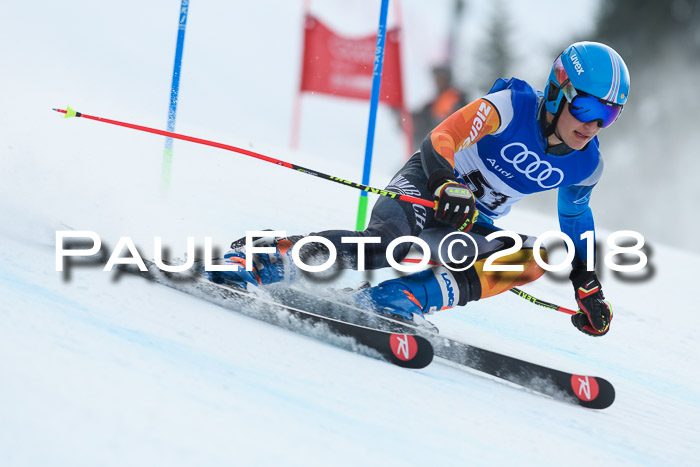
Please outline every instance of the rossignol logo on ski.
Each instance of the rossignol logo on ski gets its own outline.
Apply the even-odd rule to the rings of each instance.
[[[414,358],[418,350],[418,345],[414,336],[401,334],[392,334],[390,338],[390,343],[393,354],[400,360],[404,361],[408,361]]]
[[[572,375],[571,379],[571,383],[574,394],[583,401],[589,402],[597,398],[599,393],[599,386],[595,378],[587,376],[576,375]]]

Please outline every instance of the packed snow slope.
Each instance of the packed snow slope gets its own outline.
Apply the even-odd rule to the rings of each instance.
[[[512,293],[436,314],[432,318],[445,335],[564,370],[606,377],[617,387],[615,405],[599,413],[554,401],[439,361],[422,370],[406,370],[265,324],[135,277],[116,277],[95,266],[71,268],[69,278],[55,271],[54,235],[62,220],[32,208],[3,204],[0,259],[0,418],[0,458],[6,466],[49,465],[466,465],[510,464],[531,465],[693,465],[697,454],[700,380],[697,375],[698,352],[691,279],[677,272],[678,263],[698,267],[700,261],[671,248],[658,246],[652,255],[657,274],[639,285],[604,279],[606,293],[616,308],[612,330],[605,338],[591,339],[572,328],[566,315],[533,306]],[[160,200],[132,199],[129,191],[116,186],[105,189],[104,197],[116,190],[140,208],[142,219],[111,211],[120,221],[97,228],[104,242],[126,232],[158,228],[147,215],[160,210]],[[534,295],[571,305],[570,285],[545,279],[526,288]],[[241,205],[229,213],[255,226],[270,221],[259,209]],[[73,225],[83,229],[92,218],[91,212],[64,210]],[[548,219],[520,212],[512,222],[540,222],[538,231],[547,229]],[[273,218],[278,226],[295,224],[295,209],[289,208]],[[304,190],[290,188],[286,196],[291,205],[304,202]],[[327,202],[342,202],[342,186],[325,194]],[[56,182],[45,193],[61,192],[63,185]],[[330,223],[342,223],[342,216],[327,216]],[[201,204],[214,217],[221,210]]]
[[[557,402],[436,359],[425,370],[406,370],[268,325],[136,277],[117,277],[102,270],[103,263],[70,268],[68,275],[55,271],[55,231],[70,229],[96,231],[109,253],[121,236],[130,236],[144,256],[153,257],[153,238],[159,235],[174,256],[185,251],[187,236],[194,236],[200,246],[208,235],[220,249],[249,230],[272,228],[298,233],[354,226],[357,191],[243,156],[177,141],[169,189],[161,189],[162,138],[82,119],[65,120],[50,108],[68,105],[86,113],[160,128],[164,127],[175,35],[172,2],[162,0],[108,11],[94,2],[68,3],[46,2],[39,11],[14,1],[0,19],[2,113],[0,121],[0,462],[3,466],[182,465],[695,465],[700,444],[700,346],[696,330],[696,273],[700,258],[666,245],[652,244],[646,272],[632,277],[602,271],[604,289],[615,310],[611,333],[599,339],[585,336],[572,327],[566,315],[535,306],[510,293],[431,316],[444,335],[567,371],[604,377],[616,385],[617,399],[608,410],[592,411]],[[299,10],[267,12],[248,8],[244,19],[235,8],[222,5],[219,11],[198,10],[190,19],[177,128],[180,132],[239,146],[341,177],[359,181],[367,115],[365,104],[305,97],[301,149],[293,152],[286,148],[291,104],[286,97],[296,85],[298,54],[284,48],[300,39],[297,26],[283,22],[278,15],[299,15]],[[406,155],[391,112],[380,109],[372,184],[382,186]],[[287,38],[273,62],[243,55],[242,41],[229,37],[247,24],[267,25],[273,18],[277,36]],[[516,209],[500,226],[533,235],[557,228],[553,205],[545,214]],[[559,273],[523,288],[541,298],[573,307],[572,286]],[[350,272],[338,278],[342,285],[386,277],[383,272],[365,275]],[[624,210],[611,199],[593,199],[593,210]],[[255,76],[276,76],[274,87]],[[618,185],[625,190],[625,180],[603,180]],[[600,226],[599,239],[611,233]]]

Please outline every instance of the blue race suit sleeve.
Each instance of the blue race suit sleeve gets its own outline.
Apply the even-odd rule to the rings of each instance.
[[[581,239],[581,235],[588,231],[593,231],[595,240],[595,227],[592,212],[589,206],[590,195],[595,185],[572,185],[558,188],[558,212],[560,227],[561,231],[572,239],[575,249],[574,262],[585,262],[587,255],[587,241]]]

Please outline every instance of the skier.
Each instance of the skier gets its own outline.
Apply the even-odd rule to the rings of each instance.
[[[596,136],[601,129],[609,127],[620,115],[629,93],[629,73],[621,56],[607,45],[593,42],[577,42],[566,48],[555,60],[543,93],[520,79],[498,79],[488,94],[468,104],[447,118],[428,134],[417,151],[390,181],[386,190],[436,201],[436,210],[432,214],[424,206],[382,197],[375,203],[367,229],[361,232],[333,230],[310,234],[328,239],[336,248],[343,267],[358,268],[358,245],[340,241],[344,237],[379,237],[381,242],[365,244],[365,268],[370,269],[389,267],[386,255],[388,243],[401,236],[422,236],[435,246],[447,233],[468,231],[479,246],[479,254],[473,267],[460,271],[445,264],[365,288],[355,295],[359,303],[369,304],[374,311],[421,323],[424,314],[492,296],[537,279],[545,272],[534,262],[533,237],[523,236],[525,246],[516,253],[501,257],[499,262],[524,264],[523,272],[496,272],[483,270],[486,256],[512,246],[514,242],[501,239],[486,241],[486,236],[499,230],[493,222],[508,214],[513,204],[528,194],[557,188],[560,229],[573,240],[575,250],[570,277],[580,311],[572,317],[573,326],[588,335],[599,336],[608,333],[612,312],[596,274],[586,269],[587,245],[580,235],[595,228],[589,198],[604,169]],[[241,285],[249,284],[264,285],[295,277],[298,271],[290,255],[290,247],[303,236],[260,239],[257,244],[277,247],[272,254],[255,253],[251,272],[246,270],[246,254],[235,241],[224,263],[238,266],[238,271],[211,274],[210,279]],[[405,243],[394,249],[394,259],[401,262],[408,253],[411,245]]]

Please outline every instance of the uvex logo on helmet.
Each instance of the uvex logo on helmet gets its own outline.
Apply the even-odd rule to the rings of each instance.
[[[572,63],[574,67],[577,72],[577,75],[580,75],[585,72],[585,71],[579,61],[578,57],[576,53],[572,53],[570,57]]]

